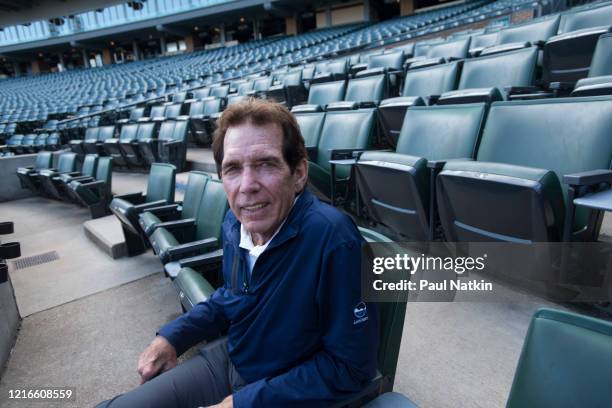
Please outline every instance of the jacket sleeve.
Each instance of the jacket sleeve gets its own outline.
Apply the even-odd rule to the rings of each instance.
[[[249,384],[235,393],[233,397],[234,407],[239,408],[246,407],[327,406],[336,401],[340,401],[361,390],[366,383],[375,376],[378,345],[378,316],[373,304],[368,304],[364,316],[360,289],[361,285],[360,276],[361,240],[340,243],[324,256],[316,297],[322,330],[322,347],[309,359],[277,376],[262,379]]]
[[[226,296],[226,289],[223,285],[215,291],[209,299],[194,306],[192,310],[186,313],[162,327],[157,334],[166,338],[175,348],[178,356],[180,355],[196,344],[203,340],[210,340],[216,338],[227,329],[228,323],[227,319],[223,311],[223,306]]]

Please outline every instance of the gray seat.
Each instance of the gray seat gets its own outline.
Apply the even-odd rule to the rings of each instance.
[[[521,243],[578,239],[593,240],[597,237],[601,223],[601,213],[583,208],[574,211],[567,187],[562,185],[564,179],[572,185],[579,184],[585,189],[601,183],[609,172],[612,153],[612,139],[609,134],[612,123],[612,99],[607,97],[565,98],[557,100],[520,101],[494,103],[489,112],[475,161],[449,161],[437,178],[437,197],[442,225],[447,241],[503,241]],[[588,172],[601,172],[595,179]]]
[[[128,194],[115,196],[110,205],[110,209],[117,217],[121,223],[124,234],[129,255],[135,255],[145,250],[145,243],[141,234],[143,233],[139,226],[138,219],[140,213],[148,208],[157,207],[164,205],[174,203],[175,185],[175,178],[176,170],[174,166],[170,164],[154,163],[151,167],[148,179],[147,190],[145,194],[139,193]]]
[[[578,81],[574,90],[571,96],[584,96],[607,95],[612,94],[612,33],[600,36],[590,65],[588,77]]]
[[[444,161],[459,159],[470,159],[474,157],[486,115],[486,104],[474,104],[439,106],[418,106],[409,108],[394,152],[367,151],[361,155],[355,166],[355,173],[362,202],[369,218],[376,222],[384,225],[403,238],[422,240],[433,239],[437,221],[434,195],[435,191],[434,183],[436,175]]]

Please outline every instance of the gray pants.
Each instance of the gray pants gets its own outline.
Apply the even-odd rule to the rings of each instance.
[[[201,406],[205,407],[219,403],[226,397],[244,386],[245,382],[236,371],[228,355],[227,348],[227,340],[223,338],[211,343],[201,350],[199,354],[174,368],[156,377],[127,393],[101,403],[95,408],[120,408],[127,407],[131,408],[176,407],[195,408]]]

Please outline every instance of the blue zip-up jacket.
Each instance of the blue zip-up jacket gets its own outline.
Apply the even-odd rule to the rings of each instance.
[[[329,205],[322,203],[310,192],[304,191],[295,204],[282,228],[256,262],[250,277],[244,249],[239,248],[240,224],[230,210],[223,224],[224,251],[223,270],[225,285],[216,290],[208,300],[197,305],[189,312],[163,327],[159,332],[181,353],[204,339],[211,340],[227,329],[229,357],[240,375],[249,384],[232,395],[235,407],[268,407],[327,406],[358,391],[375,375],[378,344],[378,317],[374,304],[365,305],[360,298],[360,263],[362,238],[351,219]]]

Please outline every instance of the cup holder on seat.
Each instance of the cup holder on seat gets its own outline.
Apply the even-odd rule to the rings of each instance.
[[[0,222],[0,235],[12,234],[14,231],[14,223],[10,221],[6,222]]]
[[[0,259],[10,259],[17,258],[21,256],[20,249],[20,242],[7,242],[9,243],[0,244]]]

